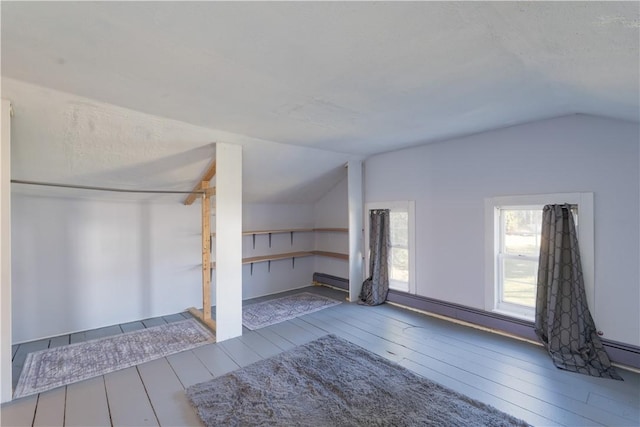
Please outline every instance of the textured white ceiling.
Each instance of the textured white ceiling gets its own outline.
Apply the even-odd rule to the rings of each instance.
[[[2,72],[4,76],[149,114],[270,141],[364,156],[414,145],[565,114],[582,113],[639,121],[640,40],[640,2],[625,2],[240,2],[2,2]]]

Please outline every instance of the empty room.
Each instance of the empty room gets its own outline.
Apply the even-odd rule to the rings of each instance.
[[[640,2],[625,2],[46,2],[0,1],[1,134],[0,145],[0,426],[210,426],[229,425],[640,426]]]

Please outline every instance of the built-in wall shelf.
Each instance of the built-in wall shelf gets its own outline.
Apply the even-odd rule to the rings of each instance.
[[[304,232],[348,232],[348,228],[294,228],[290,229],[283,229],[261,230],[255,230],[243,231],[241,235],[254,235],[277,234],[287,233]],[[212,237],[215,237],[215,233],[212,233]]]
[[[347,254],[333,252],[323,251],[319,251],[315,250],[311,252],[315,255],[340,259],[349,261],[349,255]]]
[[[282,229],[260,230],[255,230],[243,231],[241,235],[246,236],[252,235],[253,239],[252,238],[253,249],[255,249],[256,235],[269,235],[269,247],[271,247],[271,236],[274,234],[280,234],[289,233],[290,235],[291,245],[293,245],[293,239],[294,233],[301,232],[332,232],[347,233],[349,228],[294,228],[290,229]],[[215,236],[215,232],[210,235],[214,238]]]
[[[275,234],[289,233],[298,232],[311,232],[315,230],[312,228],[298,228],[296,229],[284,229],[262,230],[257,230],[243,231],[242,235],[254,235]]]
[[[292,260],[292,267],[295,267],[295,259],[314,255],[334,258],[348,261],[349,256],[346,254],[324,251],[302,251],[285,253],[281,253],[261,256],[242,258],[242,264],[251,264],[251,274],[253,271],[253,263],[269,262],[269,271],[271,261],[290,259]],[[211,269],[215,269],[216,265],[215,262],[211,262]]]
[[[335,252],[313,250],[311,251],[303,251],[283,253],[272,254],[261,256],[242,258],[242,264],[251,264],[251,273],[253,273],[253,263],[267,262],[270,270],[270,265],[271,261],[287,259],[291,259],[292,267],[295,268],[295,259],[310,256],[320,256],[349,261],[349,255]],[[269,247],[271,247],[271,238],[272,234],[279,234],[290,233],[291,237],[291,245],[293,245],[293,235],[297,232],[333,232],[344,233],[348,232],[348,228],[293,228],[289,229],[252,230],[242,232],[242,236],[253,236],[253,249],[255,249],[256,235],[269,235]],[[211,262],[211,270],[216,268],[215,262]],[[215,233],[211,233],[211,237],[215,238]]]
[[[298,252],[282,253],[278,254],[274,254],[263,256],[259,256],[253,257],[243,258],[242,263],[245,264],[250,264],[258,262],[263,262],[277,260],[292,258],[293,259],[297,258],[310,256],[315,255],[311,252],[307,251],[300,251]]]

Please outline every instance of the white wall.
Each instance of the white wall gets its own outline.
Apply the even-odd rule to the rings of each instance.
[[[349,229],[349,301],[356,301],[360,294],[364,277],[363,267],[364,251],[363,221],[364,195],[364,165],[362,161],[350,160],[348,163],[348,195]]]
[[[310,285],[312,278],[314,257],[296,258],[295,263],[288,259],[272,261],[269,272],[269,265],[265,262],[253,264],[253,274],[249,264],[243,265],[243,299],[248,299],[260,296],[267,295]],[[243,230],[265,230],[303,228],[313,228],[313,204],[245,204],[243,210]],[[251,235],[243,237],[243,258],[280,253],[307,251],[313,249],[313,233],[307,232],[295,232],[292,245],[290,233],[272,234],[270,248],[268,235],[256,235],[254,249]]]
[[[581,115],[575,115],[492,131],[467,137],[374,156],[366,161],[365,178],[365,201],[416,200],[416,234],[417,294],[482,309],[484,305],[484,198],[505,195],[575,192],[593,192],[595,199],[595,306],[591,308],[592,315],[605,338],[635,345],[640,345],[640,279],[637,263],[640,255],[639,242],[639,124]]]
[[[222,341],[242,335],[242,206],[242,172],[243,166],[241,146],[223,143],[216,143],[216,158],[215,235],[215,244],[216,267],[215,271],[216,283],[215,289],[216,297],[216,341]],[[202,205],[203,212],[208,211],[210,205]],[[209,279],[206,275],[210,271],[203,271],[204,279]]]
[[[200,206],[185,206],[179,203],[159,203],[42,197],[14,194],[12,198],[13,304],[13,341],[18,342],[178,312],[192,306],[201,307],[201,269]]]
[[[191,306],[201,307],[201,277],[200,204],[185,206],[178,202],[163,203],[48,197],[14,194],[12,198],[13,225],[13,342],[20,342],[182,311]],[[251,276],[249,265],[243,265],[243,300],[310,285],[314,269],[314,257],[296,259],[294,269],[290,260],[273,261],[269,273],[267,263],[256,263]],[[244,229],[291,228],[313,228],[313,204],[245,204],[243,208]],[[251,236],[243,237],[243,257],[265,255],[271,253],[300,251],[314,249],[313,233],[295,233],[292,247],[289,234],[273,234],[270,249],[267,235],[256,236],[256,248],[253,250]],[[214,279],[211,304],[216,304]]]
[[[314,227],[319,228],[348,228],[348,181],[346,176],[339,182],[320,199],[314,205]],[[322,251],[326,251],[347,254],[349,249],[349,237],[348,233],[340,232],[315,232],[315,238],[314,249]],[[324,273],[343,278],[349,278],[349,262],[344,260],[320,256],[316,256],[315,261],[314,272]]]

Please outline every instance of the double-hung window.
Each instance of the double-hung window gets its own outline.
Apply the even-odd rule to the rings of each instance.
[[[530,318],[534,316],[538,264],[540,245],[540,231],[542,219],[542,206],[500,206],[497,210],[499,225],[497,240],[496,267],[497,272],[496,289],[497,296],[496,307],[500,311],[517,313]]]
[[[574,217],[578,230],[578,236],[582,257],[582,265],[588,302],[593,305],[593,275],[594,271],[593,248],[593,197],[591,192],[524,196],[510,196],[487,199],[485,203],[487,247],[487,274],[485,292],[487,310],[527,320],[534,320],[543,208],[545,204],[571,204]],[[577,225],[580,216],[580,226]]]
[[[405,201],[403,202],[391,202],[369,203],[365,204],[365,242],[367,257],[365,268],[369,268],[369,214],[369,210],[380,209],[390,209],[390,242],[388,263],[389,267],[389,287],[394,290],[415,293],[414,267],[415,263],[414,242],[414,215],[415,205],[413,201]]]

